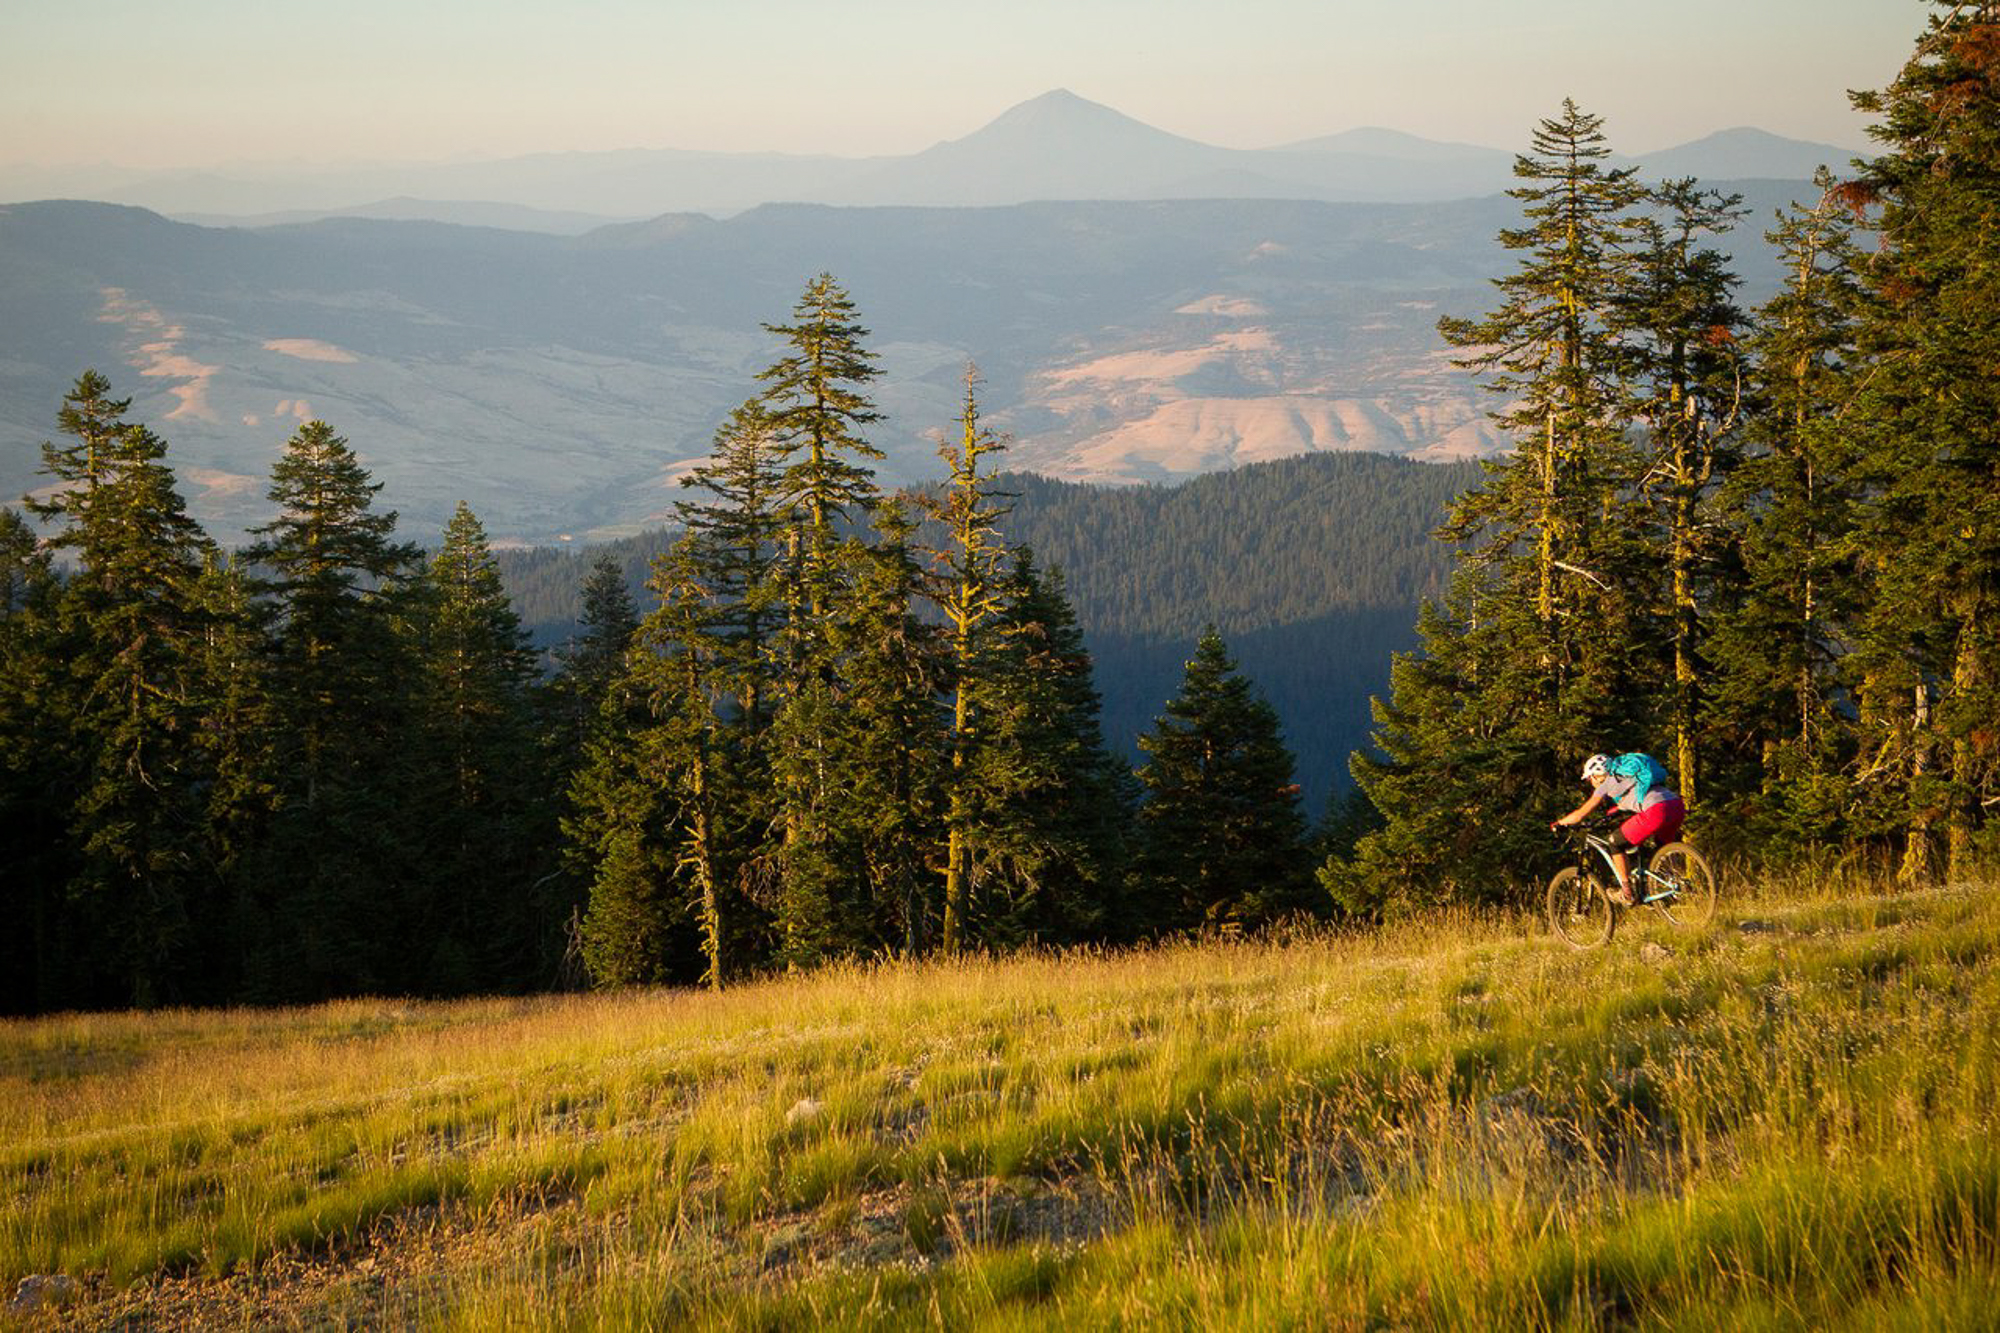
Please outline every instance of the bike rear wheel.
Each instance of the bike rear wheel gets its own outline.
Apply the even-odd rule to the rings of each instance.
[[[1652,904],[1674,925],[1697,927],[1707,924],[1713,916],[1717,899],[1716,877],[1705,859],[1691,845],[1675,841],[1660,848],[1651,859],[1649,893],[1666,891],[1672,894]]]
[[[1547,916],[1552,931],[1575,949],[1598,948],[1611,939],[1615,926],[1614,906],[1601,885],[1574,867],[1568,867],[1557,873],[1549,883],[1546,898]]]

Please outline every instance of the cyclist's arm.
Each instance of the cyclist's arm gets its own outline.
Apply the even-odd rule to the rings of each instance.
[[[1573,826],[1593,814],[1606,799],[1601,792],[1594,792],[1585,802],[1574,810],[1556,820],[1556,824],[1562,826]]]

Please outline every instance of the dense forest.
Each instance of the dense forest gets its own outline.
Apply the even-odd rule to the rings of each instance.
[[[1321,453],[1253,464],[1167,486],[1109,487],[999,470],[991,480],[994,493],[1007,498],[995,526],[1007,545],[1031,547],[1045,566],[1064,570],[1069,598],[1087,631],[1192,641],[1208,624],[1230,634],[1297,623],[1344,611],[1413,608],[1422,597],[1441,595],[1450,569],[1449,550],[1432,539],[1448,504],[1485,475],[1476,463],[1421,464],[1369,453]],[[556,547],[499,549],[495,556],[516,611],[538,645],[557,645],[574,634],[582,613],[582,570],[604,556],[618,565],[635,597],[641,597],[655,558],[670,546],[676,533],[662,530],[582,548]]]
[[[1994,861],[2000,773],[2000,385],[2000,5],[1942,2],[1893,85],[1854,96],[1882,150],[1846,180],[1822,173],[1820,198],[1773,220],[1787,281],[1760,309],[1738,307],[1735,278],[1711,242],[1744,220],[1736,200],[1681,180],[1650,190],[1609,163],[1600,122],[1567,103],[1516,166],[1524,221],[1501,238],[1519,258],[1486,316],[1442,320],[1441,332],[1486,379],[1517,449],[1481,487],[1456,501],[1442,532],[1462,548],[1448,595],[1422,612],[1419,651],[1398,659],[1371,750],[1353,762],[1378,827],[1330,856],[1320,880],[1351,911],[1506,895],[1545,857],[1544,817],[1575,803],[1579,762],[1593,751],[1655,751],[1690,807],[1690,827],[1711,849],[1786,864],[1859,856],[1882,861],[1906,882],[1964,876]]]
[[[402,542],[351,447],[324,421],[300,427],[270,476],[272,520],[225,553],[187,515],[162,441],[94,371],[78,378],[43,454],[47,486],[0,518],[0,881],[15,929],[0,950],[0,1005],[9,1011],[674,982],[714,984],[845,957],[947,953],[1253,927],[1301,912],[1371,918],[1439,903],[1504,900],[1545,871],[1547,818],[1575,803],[1577,765],[1594,750],[1648,749],[1663,758],[1705,844],[1750,860],[1881,854],[1911,883],[1991,864],[2000,791],[2000,393],[1994,197],[2000,194],[2000,6],[1943,3],[1894,84],[1858,98],[1882,151],[1772,222],[1790,279],[1761,309],[1743,310],[1716,239],[1746,222],[1739,201],[1683,179],[1649,187],[1611,164],[1600,121],[1567,102],[1516,163],[1522,223],[1500,237],[1518,259],[1487,314],[1443,319],[1440,334],[1487,383],[1516,449],[1473,484],[1436,475],[1450,581],[1425,602],[1352,772],[1359,788],[1311,838],[1279,722],[1222,637],[1246,625],[1247,566],[1265,570],[1303,626],[1431,589],[1435,566],[1390,548],[1337,589],[1287,542],[1297,523],[1328,525],[1366,546],[1369,525],[1276,480],[1212,537],[1166,492],[1132,491],[1079,521],[1066,487],[999,476],[1005,445],[984,423],[973,372],[931,491],[886,495],[875,485],[870,335],[837,280],[822,273],[770,334],[777,354],[718,432],[636,597],[616,558],[587,565],[572,632],[540,663],[477,518],[462,508],[430,555]],[[1179,679],[1140,737],[1138,769],[1113,754],[1076,599],[1089,598],[1106,658],[1122,637],[1179,636]],[[1130,551],[1154,582],[1093,562],[1104,547]]]
[[[1391,655],[1414,646],[1413,613],[1421,597],[1441,595],[1450,569],[1449,549],[1432,538],[1447,504],[1484,475],[1477,464],[1421,464],[1376,454],[1311,454],[1198,477],[1178,486],[1113,488],[1003,472],[993,479],[1008,508],[995,522],[1005,544],[1030,548],[1047,570],[1060,571],[1095,668],[1104,735],[1116,753],[1137,760],[1137,742],[1177,687],[1186,660],[1205,626],[1226,634],[1233,655],[1277,711],[1309,812],[1323,811],[1330,793],[1348,788],[1347,756],[1368,740],[1370,697],[1386,691]],[[653,532],[588,548],[501,549],[494,553],[511,600],[538,646],[557,649],[581,632],[582,584],[592,562],[607,557],[618,565],[637,604],[646,605],[652,560],[672,542],[671,533]]]

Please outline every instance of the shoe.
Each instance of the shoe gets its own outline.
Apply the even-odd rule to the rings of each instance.
[[[1627,888],[1614,888],[1609,890],[1607,895],[1614,903],[1627,908],[1635,906],[1637,901]]]

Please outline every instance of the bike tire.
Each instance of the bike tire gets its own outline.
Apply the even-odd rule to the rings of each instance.
[[[1674,895],[1653,904],[1670,923],[1693,928],[1706,925],[1714,915],[1718,896],[1716,876],[1706,860],[1688,843],[1674,842],[1661,847],[1652,857],[1649,868],[1652,877],[1675,889]]]
[[[1547,918],[1552,931],[1575,949],[1589,949],[1602,946],[1611,939],[1615,929],[1615,907],[1601,885],[1591,878],[1583,876],[1576,867],[1567,867],[1556,874],[1549,883],[1546,896]]]

